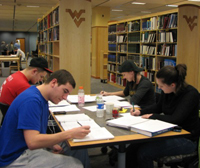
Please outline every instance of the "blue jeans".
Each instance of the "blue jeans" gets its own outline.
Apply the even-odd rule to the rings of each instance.
[[[188,154],[196,150],[197,146],[197,144],[188,139],[184,138],[168,138],[170,139],[165,139],[156,141],[156,140],[151,142],[140,144],[142,145],[134,145],[134,144],[129,147],[127,154],[128,161],[130,164],[130,157],[133,163],[134,162],[136,162],[132,164],[136,164],[139,168],[152,168],[154,167],[153,162],[155,159],[166,156],[170,156],[182,154]],[[131,152],[131,148],[136,155],[135,156],[136,161],[133,161],[133,157],[131,157],[129,156]],[[131,167],[129,166],[127,165],[127,167]]]

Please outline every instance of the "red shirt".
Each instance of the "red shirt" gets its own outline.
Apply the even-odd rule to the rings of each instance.
[[[4,104],[10,105],[12,102],[19,94],[25,90],[30,87],[30,85],[26,77],[22,72],[19,71],[9,76],[4,82],[1,87],[0,92],[0,102]]]

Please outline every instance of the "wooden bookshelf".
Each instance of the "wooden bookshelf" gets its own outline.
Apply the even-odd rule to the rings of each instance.
[[[176,9],[165,12],[162,12],[130,19],[114,22],[108,23],[108,82],[113,84],[113,83],[121,88],[125,87],[126,82],[118,71],[118,69],[123,62],[128,59],[134,61],[139,66],[144,68],[144,72],[141,73],[148,78],[154,84],[156,90],[155,77],[155,73],[161,68],[166,65],[176,65],[177,49],[177,31],[178,27],[177,24],[178,10]]]
[[[57,6],[53,7],[51,11],[50,11],[40,19],[38,21],[38,48],[39,52],[38,55],[43,57],[47,59],[50,68],[54,71],[61,69],[65,69],[69,71],[73,76],[76,82],[76,87],[71,94],[77,94],[79,86],[83,86],[84,88],[85,94],[90,94],[91,90],[90,82],[91,78],[90,58],[91,22],[91,18],[92,12],[91,1],[69,0],[60,0]]]
[[[43,18],[39,19],[38,20],[38,56],[41,56],[47,59],[49,66],[51,70],[55,71],[59,69],[59,5],[58,5],[53,8],[52,9],[47,15],[43,16]]]

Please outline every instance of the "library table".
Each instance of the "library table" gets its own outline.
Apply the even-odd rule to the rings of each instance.
[[[72,112],[68,114],[82,113],[86,113],[90,118],[94,119],[94,121],[102,127],[104,127],[109,131],[115,136],[114,139],[104,140],[93,141],[83,142],[73,142],[71,139],[67,141],[68,144],[71,149],[79,149],[97,147],[111,146],[113,145],[118,146],[118,168],[124,168],[125,166],[125,150],[127,145],[131,143],[137,143],[153,141],[162,139],[167,138],[169,138],[177,136],[181,137],[185,137],[190,135],[190,133],[184,130],[180,132],[175,132],[171,131],[152,137],[150,137],[132,132],[126,129],[124,129],[108,126],[106,124],[106,120],[107,120],[111,119],[111,115],[113,114],[106,114],[106,111],[103,118],[98,118],[96,117],[96,113],[94,112],[89,111],[83,108],[80,108],[81,111],[77,112]],[[52,115],[54,119],[58,125],[61,131],[64,131],[62,127],[58,121],[57,120],[54,114],[52,112]],[[86,103],[85,106],[90,106],[94,105],[94,103]]]
[[[11,57],[8,55],[9,56],[1,55],[0,56],[0,62],[14,61],[18,62],[17,63],[18,71],[20,71],[20,57]]]

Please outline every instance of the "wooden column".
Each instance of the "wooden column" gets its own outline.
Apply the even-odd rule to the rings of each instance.
[[[92,11],[92,50],[92,77],[96,78],[100,78],[100,71],[103,70],[103,64],[101,64],[101,59],[103,59],[101,52],[102,53],[107,53],[108,51],[108,22],[110,19],[110,8],[106,7],[94,7]]]
[[[177,60],[177,64],[182,63],[186,64],[187,66],[187,74],[186,81],[190,84],[192,85],[200,91],[200,40],[200,19],[199,15],[200,9],[199,11],[199,6],[193,5],[187,4],[189,5],[183,5],[179,6],[178,15],[178,31]]]
[[[60,69],[65,69],[71,72],[74,77],[76,81],[76,88],[73,92],[74,95],[78,93],[79,86],[83,86],[86,94],[89,94],[91,89],[90,84],[91,86],[90,77],[91,79],[90,58],[90,49],[91,27],[91,0],[60,0],[60,7],[59,11],[60,27]]]

